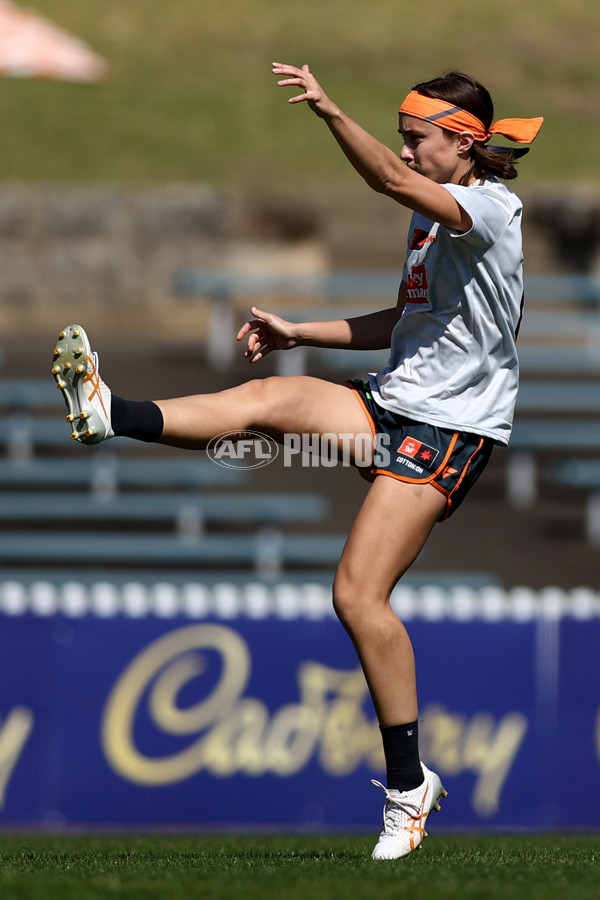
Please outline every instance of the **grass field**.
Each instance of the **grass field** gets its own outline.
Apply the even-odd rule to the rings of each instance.
[[[222,900],[305,900],[312,897],[321,900],[385,900],[405,897],[414,900],[594,900],[599,896],[600,836],[436,837],[426,841],[423,851],[397,862],[372,863],[369,856],[374,838],[333,836],[305,837],[246,836],[242,837],[21,837],[0,836],[0,896],[5,900],[100,900],[111,897],[180,900],[199,897]]]
[[[270,181],[345,180],[353,177],[324,127],[305,108],[286,105],[286,90],[276,89],[269,65],[273,59],[310,64],[340,105],[383,140],[395,143],[397,105],[412,84],[450,68],[462,68],[484,81],[496,99],[498,117],[545,114],[547,123],[523,171],[527,178],[600,183],[597,148],[600,143],[600,21],[596,0],[506,0],[501,4],[432,0],[427,4],[399,4],[397,0],[306,0],[301,4],[275,4],[268,0],[226,0],[222,3],[173,0],[167,6],[157,0],[84,0],[32,0],[31,6],[91,44],[110,63],[110,77],[102,86],[88,86],[0,79],[0,115],[4,126],[1,145],[2,173],[4,180],[153,182],[194,180],[253,187]]]

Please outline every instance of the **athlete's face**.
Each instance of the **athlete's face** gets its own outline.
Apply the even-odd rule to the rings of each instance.
[[[462,135],[449,136],[438,126],[411,116],[402,115],[399,121],[399,132],[405,141],[399,156],[409,168],[440,184],[457,182],[469,166],[468,155],[462,149]]]

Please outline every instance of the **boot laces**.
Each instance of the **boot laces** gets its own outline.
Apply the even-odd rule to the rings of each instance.
[[[403,818],[406,817],[415,819],[419,817],[420,813],[420,806],[409,799],[400,792],[399,794],[392,794],[382,783],[372,780],[373,784],[383,790],[386,796],[386,802],[384,810],[384,833],[395,833],[403,827]]]

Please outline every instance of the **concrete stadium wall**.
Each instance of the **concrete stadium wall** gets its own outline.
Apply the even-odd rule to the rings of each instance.
[[[174,329],[203,325],[199,307],[174,295],[171,278],[176,270],[191,268],[229,269],[240,272],[315,273],[333,270],[401,271],[409,213],[361,185],[264,190],[239,196],[200,184],[176,184],[150,187],[7,185],[0,187],[0,326],[4,332],[27,322],[29,328],[42,332],[60,321],[84,317],[91,328],[126,323],[134,314],[138,327]],[[526,190],[525,245],[529,273],[563,270],[593,271],[600,268],[600,193],[563,191],[552,187]]]

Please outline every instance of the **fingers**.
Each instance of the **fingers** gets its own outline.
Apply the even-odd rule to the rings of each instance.
[[[287,64],[272,62],[272,68],[273,74],[277,74],[286,75],[294,77],[299,77],[303,75],[310,74],[310,70],[308,65],[304,65],[300,68]]]
[[[254,354],[246,353],[246,355],[250,364],[253,364],[260,361],[270,352],[270,348],[266,347],[262,348],[259,348]]]
[[[251,362],[258,362],[273,350],[286,349],[295,345],[290,340],[290,327],[288,323],[275,314],[266,312],[253,306],[251,312],[255,318],[243,324],[237,333],[237,340],[240,341],[247,337],[247,348],[244,355]]]
[[[255,307],[251,307],[251,312],[256,316],[260,318],[260,321],[256,319],[245,322],[238,331],[236,338],[237,341],[241,341],[249,332],[259,328],[262,322],[266,322],[269,314],[261,311]]]
[[[319,99],[318,94],[318,84],[310,72],[309,66],[305,64],[300,68],[285,64],[273,62],[272,67],[273,74],[280,75],[284,75],[289,77],[278,80],[277,86],[286,86],[299,87],[303,89],[304,93],[290,98],[288,103],[295,103],[307,100],[314,100]]]
[[[249,334],[247,348],[244,355],[251,363],[258,362],[272,349],[269,343],[268,338],[262,327],[265,325],[269,314],[262,311],[255,307],[251,307],[251,311],[257,318],[247,322],[240,328],[237,337],[239,341]]]
[[[270,352],[271,348],[265,340],[257,334],[253,334],[249,340],[247,349],[244,354],[251,364],[260,361],[266,354]]]
[[[253,355],[260,346],[264,341],[264,337],[256,331],[249,336],[247,344],[247,348],[245,352],[245,356]]]
[[[251,331],[256,327],[256,324],[252,322],[245,322],[241,327],[238,332],[236,336],[236,340],[240,341]]]

